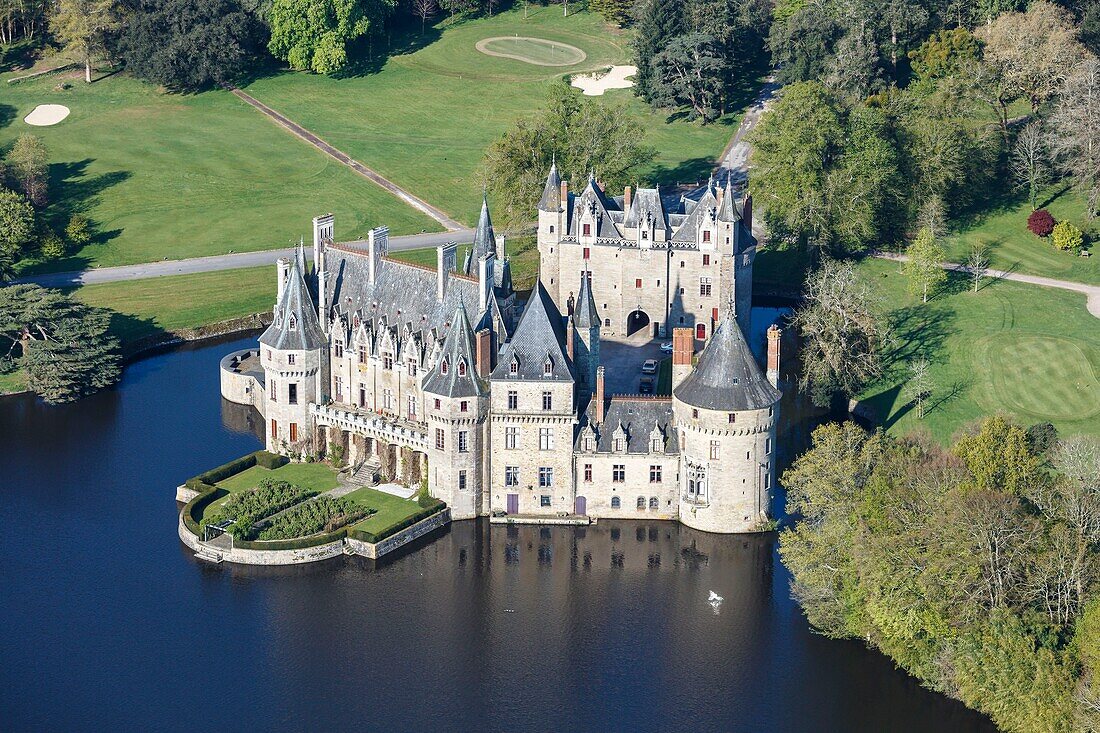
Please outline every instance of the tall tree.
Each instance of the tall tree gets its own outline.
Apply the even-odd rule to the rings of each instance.
[[[629,22],[634,12],[635,0],[589,0],[588,5],[588,9],[598,13],[608,21],[617,25],[622,26]]]
[[[1054,141],[1062,166],[1072,176],[1077,187],[1085,193],[1090,216],[1096,216],[1100,208],[1100,59],[1090,56],[1078,64],[1063,87],[1053,119]]]
[[[636,7],[636,16],[633,46],[635,61],[638,71],[635,77],[635,93],[647,101],[652,102],[656,92],[657,73],[654,66],[654,59],[668,44],[671,40],[685,32],[684,10],[682,0],[642,0]]]
[[[778,66],[777,77],[784,83],[821,79],[824,75],[835,45],[845,31],[822,4],[814,3],[805,6],[784,21],[778,20],[772,25],[768,41],[773,60]]]
[[[48,173],[49,153],[42,139],[32,134],[26,133],[19,136],[6,156],[6,161],[9,173],[18,187],[35,206],[44,207],[48,201]]]
[[[717,42],[712,36],[694,32],[678,36],[653,58],[654,79],[652,83],[651,101],[656,105],[672,108],[686,106],[690,111],[690,117],[707,122],[717,119],[723,112],[722,96],[725,73],[725,61]]]
[[[14,278],[14,268],[23,247],[32,241],[35,227],[35,213],[31,204],[19,193],[0,186],[0,282]]]
[[[396,0],[273,0],[268,16],[271,34],[268,47],[273,55],[288,62],[294,70],[308,70],[322,74],[333,74],[348,64],[348,45],[367,35],[372,23],[380,22],[386,12],[394,6]]]
[[[1033,211],[1038,208],[1038,191],[1049,181],[1049,149],[1048,136],[1041,121],[1036,119],[1029,122],[1020,130],[1012,150],[1011,161],[1011,171],[1018,186],[1027,190],[1030,204]]]
[[[927,303],[930,297],[947,279],[947,274],[941,266],[947,255],[927,228],[922,228],[911,245],[907,249],[908,258],[904,267],[910,293],[922,297],[922,302]]]
[[[58,0],[57,6],[50,19],[51,30],[68,52],[75,54],[83,61],[85,68],[85,81],[91,84],[92,59],[107,52],[108,40],[113,32],[119,28],[123,22],[121,4],[116,0]]]

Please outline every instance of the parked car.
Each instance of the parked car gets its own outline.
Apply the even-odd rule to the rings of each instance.
[[[640,380],[638,391],[641,394],[653,394],[654,390],[654,381],[650,378],[644,378]]]
[[[669,353],[673,352],[673,346],[672,342],[665,342],[661,344],[660,349],[662,352]]]
[[[641,369],[642,373],[647,374],[656,374],[658,367],[658,362],[654,359],[648,359],[644,361]]]

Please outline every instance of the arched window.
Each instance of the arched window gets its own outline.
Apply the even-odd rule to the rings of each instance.
[[[289,317],[288,324],[289,330],[293,331],[296,330],[297,322],[296,316],[292,313]]]
[[[611,509],[617,509],[621,508],[621,500],[619,496],[614,496],[611,500]]]
[[[518,375],[518,362],[514,357],[509,366],[509,373],[512,375]]]
[[[545,376],[551,376],[553,372],[553,364],[552,359],[548,358],[545,363],[543,372]]]
[[[644,510],[646,506],[646,498],[643,496],[638,496],[636,506],[640,510]]]
[[[649,502],[649,510],[657,510],[659,507],[659,501],[657,497],[650,497]]]
[[[611,322],[610,319],[605,319],[604,321],[604,325],[605,327],[609,327],[611,326]]]
[[[467,373],[467,365],[464,359],[461,359],[458,364],[458,376],[465,377]]]
[[[440,369],[442,375],[447,375],[449,370],[449,363],[447,359],[445,359],[441,362]]]

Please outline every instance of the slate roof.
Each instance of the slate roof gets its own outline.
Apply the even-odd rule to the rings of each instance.
[[[551,381],[575,381],[575,371],[564,350],[565,334],[563,318],[539,280],[515,328],[511,340],[501,349],[496,367],[490,377],[494,380]],[[544,366],[548,357],[551,363],[550,375],[544,374]],[[511,374],[511,365],[514,360],[518,365],[517,373]]]
[[[734,222],[740,220],[740,213],[737,209],[735,199],[735,193],[731,185],[730,176],[728,176],[723,194],[723,199],[720,207],[718,213],[719,220],[725,222]]]
[[[602,238],[618,238],[622,236],[615,223],[610,212],[616,208],[613,202],[606,197],[593,178],[590,177],[587,186],[574,202],[569,232],[578,234],[582,231],[581,224],[581,217],[584,212],[591,210],[596,213],[597,228],[593,235]]]
[[[275,307],[273,321],[259,338],[260,343],[277,350],[311,350],[321,348],[327,344],[327,340],[320,326],[318,314],[304,280],[299,263],[299,257],[295,256],[292,263],[287,282]]]
[[[757,363],[735,319],[732,309],[728,309],[725,316],[704,348],[694,369],[674,390],[675,398],[690,406],[719,411],[759,410],[773,406],[782,398],[780,392],[770,384]]]
[[[666,209],[659,188],[639,188],[631,201],[631,208],[627,211],[623,223],[625,227],[636,228],[647,219],[647,214],[654,219],[656,230],[665,230],[668,226],[668,219]]]
[[[541,197],[538,206],[538,210],[556,213],[560,211],[563,203],[561,199],[561,180],[555,162],[552,165]]]
[[[453,319],[453,324],[445,339],[441,355],[433,368],[424,379],[423,388],[425,392],[452,397],[473,397],[487,394],[487,387],[478,376],[476,370],[476,347],[474,343],[474,335],[464,308],[460,305]],[[446,363],[446,374],[442,373]]]
[[[574,326],[579,329],[584,329],[601,326],[601,320],[592,295],[590,284],[590,277],[586,265],[585,270],[581,277],[581,283],[573,314]]]
[[[717,213],[718,202],[712,188],[708,185],[706,192],[692,208],[690,213],[683,221],[673,237],[674,242],[695,243],[697,240],[700,227],[707,222],[706,218]]]
[[[483,257],[496,252],[496,241],[486,198],[483,194],[483,202],[477,227],[474,236],[473,243],[464,261],[463,269],[464,275],[477,276],[477,264]],[[499,283],[499,277],[495,275],[494,279]]]
[[[606,453],[612,451],[614,437],[621,427],[626,437],[626,453],[650,453],[650,439],[655,427],[660,435],[663,447],[662,454],[673,455],[679,453],[679,440],[673,421],[673,407],[670,399],[614,397],[607,406],[604,423],[598,429],[597,451]],[[578,450],[581,444],[578,437]]]

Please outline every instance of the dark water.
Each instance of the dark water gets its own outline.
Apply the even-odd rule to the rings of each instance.
[[[174,487],[187,477],[258,447],[244,410],[223,406],[218,396],[217,362],[225,352],[252,343],[249,339],[151,357],[128,368],[121,387],[65,408],[48,408],[23,397],[0,400],[0,434],[5,451],[0,494],[0,731],[111,730],[662,731],[992,731],[991,726],[959,705],[922,689],[884,658],[857,643],[832,641],[813,635],[787,593],[788,575],[777,560],[774,536],[744,538],[707,535],[666,523],[603,522],[585,529],[491,528],[484,522],[461,522],[418,550],[377,566],[356,558],[298,570],[208,567],[193,559],[177,539]],[[711,589],[726,598],[716,614],[706,602]]]

